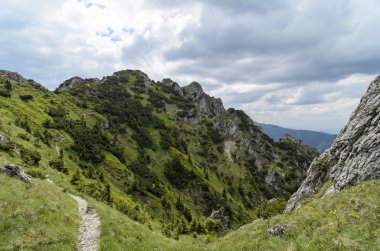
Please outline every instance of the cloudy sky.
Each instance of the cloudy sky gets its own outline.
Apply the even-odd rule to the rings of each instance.
[[[336,133],[345,124],[370,82],[380,71],[380,0],[333,0],[329,1],[309,0],[237,0],[231,1],[223,0],[193,1],[185,0],[65,0],[2,0],[0,12],[0,68],[19,72],[26,77],[34,79],[50,89],[54,89],[64,80],[73,76],[88,77],[101,77],[125,68],[140,69],[156,81],[168,76],[183,86],[194,80],[201,83],[209,94],[223,99],[225,106],[244,109],[254,120],[294,128],[309,129]]]

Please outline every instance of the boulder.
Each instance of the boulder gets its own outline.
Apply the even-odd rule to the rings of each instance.
[[[0,168],[0,173],[13,177],[16,177],[26,182],[32,182],[32,178],[24,172],[22,168],[14,164],[8,164],[10,165],[6,165]]]
[[[295,224],[294,222],[287,224],[283,224],[277,225],[268,229],[268,232],[269,236],[280,236],[284,234],[289,227]]]
[[[0,134],[0,142],[4,142],[7,141],[7,138],[3,135]]]

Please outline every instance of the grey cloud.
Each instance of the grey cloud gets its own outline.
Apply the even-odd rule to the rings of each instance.
[[[280,9],[292,8],[291,1],[273,0],[259,1],[261,0],[237,0],[233,1],[227,0],[208,0],[204,1],[196,0],[162,0],[158,1],[149,1],[148,4],[155,7],[162,8],[170,8],[177,7],[183,5],[189,4],[200,3],[212,8],[222,9],[227,12],[233,14],[238,13],[252,12],[264,14],[268,12]]]
[[[145,38],[141,35],[136,35],[132,44],[128,46],[123,47],[122,52],[122,59],[129,64],[136,62],[140,60],[149,60],[149,57],[152,52],[156,49],[161,42],[158,40],[154,38],[147,39]]]
[[[204,90],[222,98],[227,107],[242,107],[253,102],[262,102],[262,106],[255,106],[258,111],[249,111],[264,117],[263,113],[281,112],[285,122],[292,107],[311,106],[319,104],[327,104],[343,98],[356,99],[364,92],[366,84],[343,86],[336,84],[337,81],[356,73],[371,75],[379,72],[380,58],[380,35],[378,34],[380,18],[376,11],[380,6],[379,0],[360,1],[356,0],[317,1],[307,0],[270,0],[266,1],[250,0],[229,1],[225,0],[192,1],[188,0],[141,1],[136,6],[142,6],[141,13],[153,13],[163,19],[163,24],[150,24],[133,27],[134,22],[117,25],[106,23],[116,31],[109,30],[99,35],[105,35],[109,42],[114,41],[115,48],[108,50],[98,50],[98,45],[89,44],[93,38],[86,40],[75,24],[67,27],[64,22],[40,23],[40,18],[51,10],[60,10],[65,1],[33,0],[18,1],[4,0],[0,12],[0,41],[0,68],[17,71],[52,88],[64,79],[77,75],[84,77],[99,77],[112,73],[116,67],[146,68],[148,75],[157,76],[164,73],[179,83],[181,79],[199,81],[204,86]],[[178,36],[178,30],[171,30],[178,20],[167,18],[173,13],[187,14],[191,10],[201,11],[199,20],[192,25],[186,24]],[[242,93],[233,88],[228,91],[221,92],[221,86],[227,87],[235,85],[260,85],[264,88]],[[94,11],[93,1],[74,2],[87,11]],[[110,5],[105,9],[111,15],[118,12],[110,9],[120,5]],[[172,41],[181,41],[174,47],[168,47]],[[329,121],[319,117],[317,121]],[[194,4],[202,8],[191,8]],[[94,37],[98,27],[94,27]],[[297,118],[295,124],[303,118]],[[159,11],[150,12],[152,8]],[[61,13],[66,16],[71,13]],[[102,54],[109,51],[109,55]],[[298,91],[298,95],[291,94]]]
[[[351,38],[358,28],[350,22],[356,6],[351,6],[345,1],[323,2],[298,2],[298,3],[307,3],[298,8],[292,7],[273,10],[269,8],[265,15],[243,12],[239,15],[230,14],[223,9],[213,8],[207,5],[203,12],[200,26],[186,30],[182,34],[184,43],[180,47],[169,50],[164,53],[167,60],[180,62],[190,60],[190,63],[180,65],[173,73],[195,73],[188,68],[194,69],[205,68],[212,70],[216,68],[223,69],[222,73],[216,77],[220,82],[253,81],[265,83],[279,81],[294,85],[319,80],[327,81],[336,80],[356,72],[365,73],[373,73],[377,71],[380,53],[377,49],[366,55],[350,57],[350,47],[345,50],[338,50],[342,46],[359,47]],[[236,63],[242,59],[253,60],[250,65],[241,66]],[[379,39],[375,33],[367,33],[368,39]],[[266,64],[259,65],[261,60]],[[352,42],[345,44],[347,40]]]

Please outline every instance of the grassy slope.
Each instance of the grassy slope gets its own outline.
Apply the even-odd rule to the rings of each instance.
[[[379,185],[380,181],[378,180],[364,183],[356,187],[351,187],[335,194],[328,195],[322,198],[318,198],[319,196],[308,202],[299,210],[288,214],[277,216],[267,220],[249,224],[242,229],[235,231],[224,237],[219,241],[212,244],[210,249],[221,250],[306,250],[380,250],[379,244],[380,230],[378,223],[380,219],[380,209],[379,205],[380,195]],[[277,224],[291,223],[295,223],[282,237],[268,237],[267,230],[267,226],[271,227]]]
[[[219,239],[208,236],[199,236],[195,239],[190,236],[180,236],[179,241],[167,238],[162,235],[157,227],[153,226],[153,231],[144,225],[137,223],[118,211],[88,197],[81,195],[96,209],[100,216],[102,228],[100,244],[101,250],[123,250],[127,248],[133,250],[306,250],[378,250],[380,231],[378,224],[380,217],[379,203],[380,199],[380,179],[346,189],[339,193],[329,195],[322,198],[318,194],[314,199],[304,203],[303,207],[299,210],[288,214],[281,215],[265,220],[260,220],[244,226],[238,230],[234,231]],[[62,189],[53,184],[36,179],[35,185],[31,186],[17,180],[0,175],[0,184],[10,189],[0,189],[0,250],[7,250],[15,248],[46,250],[73,250],[76,243],[78,222],[77,205]],[[283,236],[275,237],[268,237],[268,227],[291,222],[295,223]],[[61,180],[71,191],[75,193],[65,181]]]
[[[259,220],[244,226],[238,230],[234,231],[219,239],[213,239],[212,237],[200,236],[196,239],[189,236],[181,236],[179,241],[169,239],[154,231],[150,231],[147,227],[132,221],[124,215],[100,203],[92,202],[98,211],[102,221],[101,250],[123,250],[127,247],[133,250],[380,250],[379,245],[380,229],[378,224],[380,220],[380,209],[379,205],[380,197],[380,180],[363,183],[356,187],[351,187],[340,192],[320,198],[319,194],[312,200],[306,202],[300,210],[274,217],[267,220]],[[280,224],[293,223],[294,223],[283,236],[268,237],[268,228]]]
[[[0,183],[3,188],[0,191],[0,250],[74,250],[77,242],[79,218],[77,211],[77,204],[65,193],[55,185],[51,184],[46,181],[36,180],[35,184],[31,185],[15,179],[0,175]]]

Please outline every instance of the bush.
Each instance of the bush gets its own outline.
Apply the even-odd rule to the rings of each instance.
[[[33,99],[33,96],[29,94],[25,94],[27,95],[20,95],[19,98],[23,101],[28,101]]]
[[[45,179],[46,175],[47,174],[39,170],[28,170],[27,173],[28,174],[33,177],[34,177],[34,178]]]
[[[15,124],[20,127],[27,131],[29,133],[31,132],[31,128],[29,124],[28,118],[25,115],[24,117],[18,118],[15,120]]]
[[[55,128],[55,124],[53,120],[49,119],[46,119],[42,124],[42,126],[45,128],[49,128],[47,129],[51,128]]]
[[[60,107],[49,107],[46,111],[47,114],[54,118],[61,117],[61,118],[66,116],[66,110],[64,108]]]
[[[89,128],[83,125],[74,127],[71,131],[71,134],[74,140],[74,144],[72,145],[72,149],[77,152],[80,158],[85,161],[91,162],[94,164],[98,164],[102,162],[105,157],[103,152],[109,144],[99,128],[93,127],[95,128]]]
[[[54,160],[50,160],[49,162],[49,166],[65,174],[69,174],[68,170],[64,165],[64,161],[61,159],[58,159]]]
[[[164,108],[166,103],[166,97],[163,95],[162,94],[151,91],[149,91],[149,95],[148,100],[155,108]]]
[[[8,152],[13,149],[15,148],[15,143],[9,140],[2,142],[0,142],[0,150],[2,150]]]
[[[20,133],[19,132],[18,137],[26,141],[29,141],[30,140],[30,136],[28,134],[24,133]]]
[[[267,200],[263,201],[255,210],[255,212],[258,217],[266,219],[271,217],[275,215],[283,213],[286,207],[286,200],[282,198],[276,198],[278,199],[274,199],[271,202]]]
[[[28,150],[30,149],[21,148],[20,152],[22,160],[26,163],[26,164],[31,165],[37,166],[38,165],[40,160],[41,160],[41,156],[38,151]]]
[[[53,135],[49,132],[51,131],[45,130],[44,129],[43,135],[39,135],[42,137],[40,138],[46,145],[50,146],[50,143],[53,138]]]
[[[176,187],[180,189],[186,188],[191,181],[196,179],[198,177],[197,176],[193,170],[188,170],[184,165],[181,160],[181,156],[175,156],[172,161],[171,161],[165,165],[164,173],[169,182]]]
[[[12,86],[9,80],[1,80],[0,83],[0,96],[7,97],[11,97]]]
[[[75,174],[73,176],[70,182],[72,182],[70,183],[79,187],[83,186],[84,182],[84,177],[81,172],[80,170],[77,170]]]
[[[11,92],[2,87],[0,87],[0,96],[10,98],[11,96]]]

